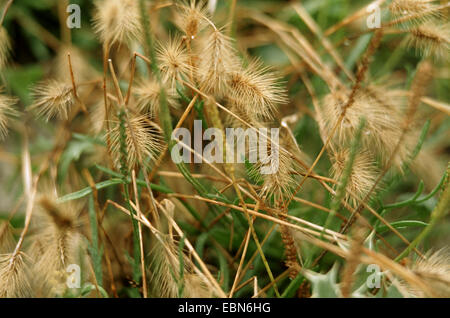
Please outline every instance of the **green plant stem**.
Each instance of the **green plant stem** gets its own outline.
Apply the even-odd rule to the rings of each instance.
[[[395,261],[399,261],[405,257],[416,247],[430,234],[432,230],[438,223],[443,217],[449,213],[450,199],[450,185],[449,180],[450,164],[446,174],[446,184],[442,193],[440,199],[438,203],[432,212],[431,215],[429,224],[423,230],[411,243],[403,252],[398,255]]]

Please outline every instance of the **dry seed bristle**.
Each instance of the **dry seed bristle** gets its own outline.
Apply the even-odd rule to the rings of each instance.
[[[153,117],[158,116],[159,112],[161,91],[161,85],[155,80],[141,79],[134,90],[134,94],[136,98],[136,106],[141,113],[147,113]],[[168,105],[174,106],[178,105],[177,99],[177,94],[175,89],[171,88],[164,88]]]
[[[0,88],[0,140],[4,138],[7,134],[8,122],[11,117],[15,117],[19,114],[18,113],[13,107],[17,102],[16,98],[5,95],[2,94],[4,89]]]
[[[203,30],[207,23],[208,12],[204,0],[198,1],[194,0],[190,0],[189,4],[186,2],[179,6],[179,11],[177,11],[177,15],[175,17],[175,22],[180,30],[191,40],[197,36],[199,32]]]
[[[130,170],[141,160],[154,159],[158,153],[163,149],[163,141],[161,128],[156,124],[148,119],[147,115],[137,115],[131,116],[125,124],[127,157],[127,163]],[[111,149],[116,165],[120,168],[121,144],[120,122],[116,121],[110,133],[111,143]]]
[[[0,221],[0,254],[8,253],[12,252],[12,251],[14,247],[14,238],[11,229],[11,227],[8,221]]]
[[[292,195],[292,190],[296,183],[295,174],[302,170],[297,163],[297,162],[292,159],[292,153],[296,153],[298,157],[301,157],[297,150],[288,136],[280,136],[280,141],[279,145],[272,145],[271,140],[270,129],[268,129],[267,135],[267,152],[268,157],[264,159],[258,156],[258,161],[249,172],[252,177],[259,181],[263,182],[260,192],[261,196],[269,198],[270,196],[274,195],[275,201],[282,201]],[[266,174],[261,174],[261,167],[272,167],[272,173]],[[249,152],[249,158],[253,152],[256,153],[259,151],[259,146],[255,147],[250,147]],[[259,138],[265,138],[261,134]]]
[[[209,36],[205,40],[205,44],[201,51],[202,53],[198,68],[199,83],[205,92],[212,93],[220,96],[224,94],[227,87],[227,80],[231,71],[236,68],[236,61],[235,54],[230,38],[223,34],[222,30],[213,30]]]
[[[32,226],[34,230],[34,239],[30,249],[30,254],[34,260],[32,270],[34,275],[33,284],[38,291],[44,296],[49,297],[61,296],[66,288],[67,267],[71,264],[79,264],[79,258],[80,252],[86,253],[86,248],[83,244],[83,238],[82,229],[86,222],[84,218],[81,214],[82,210],[82,204],[71,201],[64,203],[56,203],[54,197],[43,195],[38,201],[38,209],[36,212],[36,216],[32,221]]]
[[[410,22],[414,23],[424,21],[434,18],[440,17],[441,15],[436,4],[434,0],[395,0],[388,6],[395,19],[401,18],[409,15],[413,15],[417,17]]]
[[[269,71],[269,67],[264,67],[259,60],[253,60],[247,68],[241,68],[240,70],[231,72],[228,84],[229,87],[228,94],[229,99],[250,115],[272,118],[276,110],[277,104],[284,104],[288,102],[287,94],[284,88],[280,85],[278,77]]]
[[[183,278],[180,278],[180,259],[178,241],[168,239],[163,242],[156,240],[155,246],[151,253],[153,256],[151,283],[157,297],[170,298],[175,298],[179,296],[180,289],[180,285],[183,284],[183,292],[181,297],[192,298],[209,298],[213,297],[213,293],[208,287],[204,279],[192,271],[193,265],[189,258],[183,255],[183,260],[184,264],[183,271]]]
[[[404,111],[403,101],[389,92],[386,88],[380,87],[373,86],[360,90],[356,93],[353,104],[350,108],[348,108],[342,121],[332,139],[334,146],[340,148],[347,143],[351,141],[359,126],[361,118],[366,118],[366,123],[362,137],[362,141],[366,148],[372,149],[385,164],[393,152],[395,147],[395,142],[399,139],[402,134],[402,124],[404,121],[403,109]],[[336,124],[342,112],[342,109],[347,100],[347,94],[343,92],[337,91],[326,96],[322,103],[321,114],[319,123],[325,139]],[[395,162],[399,168],[403,160],[405,160],[410,150],[408,143],[403,143],[398,151],[398,156]]]
[[[419,259],[415,261],[409,266],[413,273],[415,274],[425,282],[438,297],[446,298],[450,297],[450,253],[448,249],[442,249],[432,254],[429,253],[425,259]],[[424,292],[402,281],[402,283],[406,288],[410,297],[418,297],[422,298],[427,296]]]
[[[160,68],[162,75],[162,80],[170,87],[175,87],[176,81],[180,79],[186,80],[191,73],[192,67],[190,63],[190,59],[185,47],[180,37],[175,37],[170,39],[167,43],[161,44],[163,43],[158,44],[157,53],[158,64]]]
[[[32,292],[31,287],[29,283],[29,279],[27,266],[25,262],[25,256],[21,251],[17,254],[8,254],[0,255],[0,298],[30,297]]]
[[[56,116],[61,119],[67,119],[70,109],[74,104],[74,98],[72,88],[71,86],[65,83],[54,80],[50,80],[39,83],[35,86],[32,91],[34,102],[30,107],[30,109],[35,110],[38,116],[46,117],[47,121]]]
[[[171,236],[171,231],[165,235],[166,230],[161,222],[157,222],[158,237],[154,240],[155,244],[151,252],[153,260],[150,266],[152,270],[151,281],[151,288],[156,297],[165,297],[174,298],[179,296],[189,298],[210,298],[214,296],[213,291],[209,288],[204,276],[195,271],[195,265],[192,261],[179,247],[180,242]],[[175,210],[175,206],[170,200],[164,200],[162,203],[165,208],[167,214],[173,217]],[[183,264],[179,261],[183,259]]]
[[[82,82],[87,81],[91,79],[95,76],[95,71],[89,64],[86,58],[79,49],[73,46],[62,46],[59,50],[56,57],[53,72],[55,74],[55,78],[61,81],[70,82],[70,70],[68,60],[68,53],[70,53],[70,57],[73,70],[75,82],[78,84]]]
[[[358,202],[351,194],[355,195],[360,199],[364,198],[366,194],[370,191],[375,182],[377,175],[377,169],[372,155],[368,150],[364,150],[358,152],[355,156],[351,172],[347,181],[346,192],[345,198],[347,202],[351,202],[353,206],[356,206]],[[341,180],[350,156],[350,152],[347,148],[346,150],[340,150],[332,154],[332,162],[331,173],[334,180]]]
[[[421,54],[426,57],[433,56],[438,59],[441,59],[445,61],[449,60],[450,42],[450,23],[442,24],[427,23],[422,25],[417,28],[411,30],[408,39],[407,45],[415,48]]]
[[[90,108],[93,112],[90,112],[90,116],[92,125],[90,129],[95,134],[96,134],[100,133],[103,129],[105,125],[105,108],[104,101],[99,101],[94,105]]]
[[[141,38],[141,31],[140,16],[138,6],[138,2],[133,0],[104,0],[95,2],[96,10],[94,17],[94,29],[99,36],[102,42],[111,45],[115,43],[126,43],[126,42]]]

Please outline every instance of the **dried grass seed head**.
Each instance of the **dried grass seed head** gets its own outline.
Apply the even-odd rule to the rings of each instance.
[[[178,106],[177,95],[176,89],[170,87],[168,88],[154,80],[145,79],[141,79],[138,83],[133,92],[135,96],[136,100],[136,106],[138,110],[142,113],[146,113],[154,117],[159,114],[160,104],[160,100],[162,88],[164,88],[164,91],[168,105],[173,106]]]
[[[13,251],[14,247],[15,244],[11,226],[10,225],[9,221],[4,220],[6,221],[0,221],[0,254],[9,253]]]
[[[226,127],[241,128],[245,129],[249,128],[248,124],[256,129],[263,128],[268,126],[268,124],[260,118],[255,116],[250,115],[238,105],[229,101],[228,106],[230,110],[235,116],[226,113],[226,117],[225,122]]]
[[[11,46],[11,44],[9,36],[5,28],[1,26],[0,27],[0,69],[2,69],[5,65],[9,57]]]
[[[2,140],[7,134],[8,123],[11,117],[14,117],[18,115],[18,112],[12,107],[17,103],[17,99],[3,94],[3,90],[4,89],[0,88],[0,140]]]
[[[155,297],[172,298],[180,297],[191,298],[210,298],[214,296],[212,291],[206,283],[204,278],[195,273],[193,269],[195,265],[191,261],[184,253],[181,257],[177,241],[164,238],[162,243],[157,239],[151,253],[153,256],[151,276],[151,289],[153,289]],[[180,258],[183,258],[183,267],[181,267]],[[182,291],[180,288],[181,283],[184,285]],[[183,277],[179,277],[181,269]]]
[[[94,29],[104,44],[112,45],[116,43],[124,43],[141,38],[142,33],[140,15],[138,5],[138,1],[132,0],[99,0],[95,2],[96,10],[94,16]]]
[[[210,298],[214,296],[212,289],[208,286],[206,278],[195,269],[195,265],[180,247],[180,243],[165,226],[162,222],[155,222],[157,229],[155,242],[151,252],[152,257],[150,287],[156,297],[177,298],[175,297],[196,298],[200,297],[205,298]],[[166,199],[161,202],[167,214],[173,217],[175,210],[175,205],[169,200]],[[182,290],[179,286],[183,286]]]
[[[159,43],[157,50],[157,56],[158,62],[162,75],[162,80],[170,87],[174,88],[176,85],[176,81],[180,79],[187,79],[193,70],[193,69],[190,63],[190,58],[183,43],[183,41],[180,36],[171,37],[166,43]]]
[[[145,163],[147,159],[153,160],[162,149],[164,145],[161,128],[155,123],[150,120],[147,115],[129,115],[129,119],[125,123],[125,128],[126,136],[121,136],[121,124],[119,120],[113,121],[113,126],[110,132],[111,150],[116,166],[120,167],[121,158],[124,154],[122,153],[121,144],[122,140],[125,140],[126,147],[127,163],[129,170],[133,169],[138,162],[142,159]]]
[[[427,253],[426,257],[423,260],[422,258],[412,262],[410,266],[409,266],[413,273],[423,280],[427,284],[437,297],[450,298],[450,251],[448,248],[444,248],[433,253]],[[401,285],[405,287],[410,297],[415,297],[422,298],[427,296],[424,292],[412,286],[401,280]]]
[[[90,121],[92,124],[90,130],[92,133],[96,134],[100,133],[103,129],[105,125],[106,116],[105,115],[105,104],[103,100],[97,102],[89,108],[91,110],[90,115],[91,120]]]
[[[34,233],[32,243],[30,247],[30,255],[34,258],[33,271],[34,276],[33,284],[42,294],[52,297],[62,294],[66,288],[67,265],[79,263],[79,255],[86,253],[86,247],[84,243],[84,227],[87,223],[86,217],[83,213],[83,203],[71,201],[63,203],[56,203],[56,194],[52,194],[52,190],[48,191],[43,190],[43,194],[37,200],[38,203],[36,213],[31,225]]]
[[[402,134],[402,125],[404,122],[404,101],[395,94],[391,94],[387,88],[382,87],[371,86],[360,90],[356,93],[353,104],[346,111],[345,116],[338,126],[336,131],[333,136],[332,141],[333,146],[337,149],[350,146],[350,143],[359,127],[361,118],[365,118],[366,124],[363,131],[362,138],[363,145],[367,149],[371,149],[376,156],[386,163],[396,147],[396,143]],[[348,100],[348,92],[336,91],[326,96],[323,100],[321,109],[321,113],[318,117],[323,139],[326,140],[333,129],[340,119],[342,111]],[[401,144],[396,156],[395,163],[400,168],[402,163],[406,159],[411,149],[409,148],[410,144],[406,142]],[[412,132],[409,137],[414,137]]]
[[[352,194],[362,200],[365,196],[372,188],[375,183],[377,175],[377,170],[375,161],[372,154],[367,150],[363,150],[356,153],[349,177],[348,177],[345,197],[346,201],[352,203],[353,206],[357,206],[358,200],[352,196]],[[340,183],[350,157],[350,149],[345,149],[333,152],[331,158],[332,163],[331,170],[331,176]]]
[[[276,110],[277,104],[284,104],[288,102],[287,93],[285,89],[281,84],[278,77],[267,67],[263,66],[261,61],[256,59],[251,62],[247,67],[241,67],[239,70],[231,72],[228,83],[228,98],[239,107],[245,111],[250,115],[268,118],[272,118]]]
[[[30,281],[29,273],[25,258],[25,254],[21,252],[14,254],[6,254],[0,255],[0,298],[22,298],[31,297],[32,291],[29,281]]]
[[[66,83],[53,80],[49,80],[37,84],[32,90],[32,94],[34,102],[29,108],[37,112],[38,116],[46,117],[47,121],[55,117],[62,119],[67,119],[70,109],[74,104],[74,99],[72,87]]]
[[[71,77],[68,59],[68,53],[70,53],[70,57],[75,81],[78,84],[82,82],[88,81],[95,77],[96,73],[94,69],[89,65],[87,58],[83,55],[82,51],[74,46],[63,45],[58,51],[55,61],[53,72],[56,80],[62,81],[69,82]]]
[[[301,158],[303,157],[293,142],[287,134],[281,133],[279,137],[279,145],[275,139],[271,143],[270,129],[268,129],[267,137],[267,158],[261,158],[259,144],[256,148],[252,147],[249,149],[250,157],[252,152],[258,153],[258,162],[254,164],[249,172],[250,176],[257,181],[263,183],[259,192],[261,196],[268,199],[273,195],[275,202],[281,203],[285,199],[289,199],[292,194],[292,190],[295,186],[297,182],[296,176],[300,171],[304,171],[293,158],[294,155]],[[271,173],[265,174],[261,174],[261,168],[271,166]],[[260,138],[264,138],[261,134]]]
[[[423,22],[433,18],[437,18],[442,17],[435,0],[393,0],[389,6],[390,11],[394,17],[394,19],[399,19],[410,15],[414,15],[416,17],[404,24],[406,26]]]
[[[237,60],[233,46],[230,38],[224,34],[221,30],[215,29],[206,37],[202,40],[200,59],[197,72],[199,85],[205,92],[214,94],[217,96],[222,96],[225,92],[227,88],[227,84],[230,72],[238,67]]]
[[[201,0],[191,0],[187,1],[184,1],[184,3],[179,5],[175,17],[175,22],[179,29],[185,34],[187,38],[192,40],[204,29],[207,24],[208,12],[207,7],[205,1]]]
[[[433,56],[438,60],[448,61],[450,56],[449,54],[450,50],[450,23],[441,24],[435,23],[425,23],[416,28],[410,30],[410,34],[408,36],[407,45],[416,48],[417,52],[425,57]]]

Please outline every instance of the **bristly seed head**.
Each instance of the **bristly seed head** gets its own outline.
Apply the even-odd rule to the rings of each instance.
[[[126,136],[125,140],[127,153],[127,163],[129,170],[133,169],[140,159],[144,160],[143,165],[147,159],[154,159],[157,154],[162,150],[163,146],[162,130],[158,125],[148,119],[147,115],[134,115],[129,117],[129,123],[125,121],[125,126]],[[113,121],[114,125],[110,132],[111,148],[112,154],[116,165],[120,168],[121,149],[121,134],[120,121]]]
[[[404,101],[389,92],[388,88],[370,86],[370,87],[359,90],[355,96],[354,102],[351,107],[347,109],[345,116],[338,127],[331,140],[333,144],[338,150],[347,147],[354,136],[359,127],[361,118],[366,118],[366,123],[362,135],[362,142],[366,149],[371,149],[377,157],[381,158],[384,163],[387,163],[391,155],[395,151],[396,143],[402,134],[402,125],[404,121]],[[348,96],[345,92],[337,91],[326,96],[323,101],[320,116],[318,116],[319,124],[321,128],[322,137],[325,141],[339,120],[342,113],[343,105],[347,104]],[[397,155],[395,160],[395,164],[399,169],[409,154],[410,148],[410,142],[403,142],[397,151]]]
[[[433,253],[427,253],[425,259],[422,258],[412,262],[409,266],[412,272],[425,282],[435,294],[436,297],[449,298],[450,296],[450,251],[448,248],[444,248]],[[423,298],[429,296],[424,292],[416,288],[401,280],[401,285],[406,287],[408,295],[406,296]]]
[[[356,195],[356,198],[363,199],[365,196],[371,189],[375,182],[377,174],[377,170],[373,156],[368,150],[364,150],[357,152],[347,182],[345,198],[347,202],[351,202],[354,207],[356,207],[358,203],[357,199],[350,194]],[[350,153],[349,149],[336,151],[332,155],[332,165],[331,169],[332,175],[335,180],[340,181],[344,172],[348,161],[350,157]]]
[[[208,11],[204,1],[189,0],[191,1],[188,4],[187,2],[179,6],[180,10],[175,17],[175,21],[179,29],[185,34],[187,38],[191,40],[195,38],[198,34],[207,24],[205,17],[208,17]]]
[[[30,255],[34,261],[33,268],[33,287],[47,297],[62,296],[67,287],[65,283],[67,278],[66,268],[71,264],[78,264],[80,256],[87,252],[83,232],[83,228],[87,221],[83,213],[83,203],[79,201],[77,202],[72,201],[61,203],[56,203],[56,194],[49,185],[41,186],[42,194],[37,201],[38,203],[35,217],[32,219],[33,235],[32,243],[30,247]]]
[[[94,28],[103,43],[107,43],[111,45],[115,43],[124,43],[136,39],[140,39],[142,34],[139,10],[138,5],[138,1],[130,0],[100,0],[95,2],[96,10],[94,17]]]
[[[258,158],[258,162],[252,166],[249,175],[258,182],[262,182],[262,186],[259,192],[262,197],[269,199],[273,195],[274,201],[278,204],[282,203],[292,195],[292,190],[296,184],[296,174],[300,171],[305,170],[292,158],[294,154],[298,158],[304,157],[293,143],[289,136],[283,134],[279,139],[279,145],[276,140],[267,139],[267,150],[268,148],[267,158]],[[262,167],[267,167],[271,166],[272,173],[264,174],[260,173]],[[259,152],[259,146],[249,149],[249,158],[252,152]],[[260,134],[260,143],[264,136]],[[266,137],[270,137],[270,130]]]
[[[190,59],[188,55],[180,37],[175,37],[170,39],[167,43],[163,44],[160,43],[157,48],[157,57],[159,66],[162,74],[162,81],[172,88],[176,86],[176,81],[180,79],[187,79],[192,70],[192,67],[190,63]]]
[[[209,36],[205,40],[201,50],[201,58],[198,67],[198,74],[200,87],[204,89],[205,92],[219,95],[223,95],[226,91],[229,75],[237,66],[235,54],[230,38],[223,34],[222,30],[213,30]]]
[[[139,111],[144,114],[146,113],[153,117],[158,116],[160,107],[161,85],[155,80],[141,79],[134,90],[134,94],[136,98],[136,104]],[[175,89],[171,88],[164,88],[167,103],[171,106],[178,106],[177,98],[177,94]]]
[[[29,278],[27,265],[25,262],[25,256],[21,251],[17,254],[8,254],[0,255],[0,298],[19,298],[30,297],[32,292],[31,287],[29,282],[30,278]]]
[[[46,117],[47,121],[56,116],[57,116],[61,119],[67,119],[70,109],[74,103],[74,99],[72,87],[65,83],[52,80],[45,81],[38,84],[33,88],[32,93],[35,102],[30,107],[30,109],[35,110],[39,116]]]
[[[1,94],[3,93],[3,90],[0,86],[0,140],[4,138],[7,135],[8,121],[10,117],[14,117],[18,115],[18,113],[13,107],[17,102],[16,98]]]
[[[416,50],[426,57],[433,56],[437,59],[441,59],[444,61],[448,61],[449,57],[450,45],[450,24],[448,23],[442,24],[426,23],[411,30],[408,39],[408,46],[416,47]]]
[[[288,102],[286,90],[281,85],[277,76],[269,71],[269,67],[264,67],[259,60],[253,60],[247,68],[242,68],[237,71],[233,71],[230,75],[228,83],[229,88],[228,93],[228,97],[234,104],[239,106],[250,115],[272,118],[276,109],[276,104],[284,104]]]
[[[12,228],[10,225],[9,221],[4,220],[6,221],[0,221],[0,254],[9,253],[13,251],[14,247],[14,239],[12,231],[11,232]]]
[[[441,16],[437,6],[434,0],[393,0],[389,7],[389,8],[395,19],[398,19],[407,16],[412,15],[417,16],[408,22],[410,24],[415,24],[427,21],[433,18],[437,18]],[[408,26],[408,24],[405,25]]]

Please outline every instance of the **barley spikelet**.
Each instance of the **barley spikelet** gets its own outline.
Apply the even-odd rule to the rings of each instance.
[[[161,85],[155,80],[141,79],[134,90],[134,94],[136,98],[136,106],[141,113],[147,113],[153,117],[157,116],[159,113],[160,99],[161,89]],[[177,93],[175,89],[171,88],[165,88],[165,92],[168,105],[174,106],[178,106],[177,97]]]
[[[0,140],[4,138],[7,134],[8,122],[11,117],[14,117],[18,115],[18,112],[12,107],[17,103],[17,99],[3,94],[3,90],[0,86]]]
[[[138,5],[138,1],[130,0],[102,0],[95,2],[96,10],[94,17],[94,29],[99,36],[102,42],[111,45],[115,43],[124,43],[141,38],[141,30],[140,17]]]
[[[450,24],[448,23],[442,24],[426,23],[411,30],[407,41],[408,46],[415,47],[420,54],[426,57],[434,56],[436,59],[440,59],[444,61],[448,61],[450,48]]]
[[[167,43],[163,44],[160,43],[157,48],[157,54],[158,64],[160,68],[162,75],[162,79],[164,83],[171,87],[175,87],[176,81],[180,79],[186,79],[191,72],[192,71],[192,67],[190,63],[190,59],[188,55],[180,37],[175,37],[170,39]]]
[[[130,116],[129,121],[124,121],[126,135],[125,139],[125,143],[127,155],[127,165],[131,170],[141,159],[145,161],[148,159],[154,159],[159,151],[160,152],[163,146],[162,132],[160,127],[148,119],[147,115],[138,115],[134,116]],[[121,125],[120,121],[113,121],[113,126],[110,133],[111,149],[115,163],[118,167],[122,164],[120,163],[121,153]]]
[[[201,53],[202,57],[199,62],[198,69],[199,84],[204,90],[206,92],[218,95],[223,95],[227,87],[227,82],[230,71],[236,67],[236,59],[234,55],[234,51],[232,46],[231,39],[223,34],[221,30],[212,30],[210,35],[205,39],[205,43],[202,48]]]
[[[0,69],[2,69],[5,65],[8,59],[10,53],[11,45],[9,37],[7,32],[5,28],[1,26],[0,27]]]
[[[70,109],[74,104],[74,98],[71,86],[62,82],[59,82],[55,80],[50,80],[39,83],[35,86],[32,91],[34,102],[30,107],[30,109],[36,111],[38,116],[46,117],[47,121],[57,116],[61,119],[67,119]]]
[[[277,76],[270,72],[268,67],[264,67],[259,60],[253,60],[247,68],[241,68],[240,70],[231,72],[228,84],[229,88],[228,92],[228,96],[232,103],[233,103],[251,115],[272,118],[278,104],[284,104],[288,102],[286,91],[280,84]]]
[[[207,24],[205,17],[207,17],[208,13],[207,9],[203,0],[199,1],[194,0],[190,0],[189,3],[187,1],[184,3],[178,6],[179,10],[175,17],[175,22],[179,29],[185,34],[188,39],[194,39],[203,29]]]

